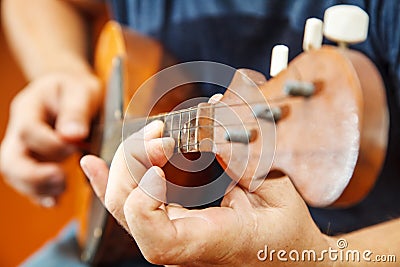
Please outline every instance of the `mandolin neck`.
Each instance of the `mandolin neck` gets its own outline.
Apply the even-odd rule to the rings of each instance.
[[[213,152],[214,128],[214,105],[207,103],[200,103],[198,106],[180,110],[170,112],[148,117],[144,122],[142,118],[139,124],[142,126],[156,120],[160,120],[164,122],[163,137],[170,137],[174,139],[175,143],[175,152],[181,153],[196,152]],[[138,125],[137,120],[134,120],[124,126],[133,125],[133,128],[127,131],[131,133],[135,131]]]

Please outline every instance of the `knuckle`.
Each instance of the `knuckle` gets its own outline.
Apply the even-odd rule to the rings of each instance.
[[[132,193],[128,198],[124,205],[123,210],[124,208],[124,214],[129,214],[129,216],[138,217],[139,217],[141,222],[148,224],[149,224],[153,223],[152,218],[146,209],[142,208],[145,207],[147,203],[141,198],[135,196],[138,194]],[[136,189],[139,190],[141,189]]]
[[[3,143],[0,149],[0,173],[3,174],[4,177],[6,181],[11,180],[9,181],[10,183],[13,179],[14,178],[13,171],[15,167],[15,163],[14,165],[9,154],[12,153],[12,149],[10,152],[7,146]]]
[[[140,217],[140,221],[145,223],[149,223],[150,219],[142,209],[138,207],[143,207],[142,203],[141,203],[140,199],[134,198],[134,193],[129,196],[128,197],[124,204],[123,210],[127,217],[131,217],[135,218],[136,217]],[[136,220],[132,221],[135,222],[135,221]]]
[[[21,103],[22,102],[24,97],[26,94],[26,92],[24,91],[22,91],[14,97],[10,103],[10,114],[13,114],[19,110]]]
[[[21,143],[25,146],[27,146],[27,144],[29,141],[33,133],[31,129],[35,129],[34,127],[36,126],[30,124],[30,123],[28,124],[23,124],[19,126],[16,130],[15,135],[20,137]]]
[[[24,194],[29,195],[43,193],[43,189],[46,182],[46,177],[40,177],[16,170],[5,170],[4,175],[4,181],[10,186],[20,192]]]
[[[162,166],[164,165],[168,158],[167,151],[165,151],[165,148],[164,148],[161,143],[160,145],[154,146],[147,148],[146,155],[151,165]]]
[[[5,182],[10,185],[11,185],[14,177],[13,176],[10,171],[10,168],[7,166],[11,166],[7,164],[2,160],[0,160],[0,175],[1,173],[3,177]]]
[[[6,146],[5,148],[4,143],[0,145],[0,173],[3,173],[4,168],[5,170],[5,166],[6,166],[4,161],[6,160],[6,150],[5,152]]]
[[[174,258],[171,258],[167,250],[162,250],[156,247],[152,247],[152,248],[142,250],[143,255],[146,259],[148,261],[153,264],[158,265],[163,265],[171,261]]]
[[[142,206],[141,205],[139,201],[135,202],[131,201],[130,202],[128,197],[128,201],[125,202],[123,206],[123,211],[129,221],[129,218],[140,218],[140,222],[148,224],[151,223],[150,218],[142,209],[138,208],[138,207]]]
[[[44,195],[42,194],[49,195],[59,195],[65,191],[65,181],[63,181],[53,182],[49,180],[47,181],[42,183],[40,186],[36,187],[35,186],[35,191],[37,194]]]
[[[3,177],[5,182],[7,182],[9,185],[11,180],[12,180],[11,177],[9,170],[5,164],[1,161],[0,162],[0,175],[1,173]]]
[[[21,174],[20,179],[27,185],[32,188],[37,192],[42,190],[46,185],[48,183],[49,177],[35,174],[29,175],[25,173],[23,174]]]
[[[89,81],[89,86],[92,90],[96,90],[96,91],[101,89],[101,83],[99,79],[95,77],[91,77],[91,79]]]
[[[120,206],[122,206],[116,198],[110,195],[110,194],[107,190],[106,192],[104,202],[107,209],[113,216],[119,218],[121,213],[122,207]]]
[[[82,81],[78,85],[80,86],[75,87],[78,91],[78,89],[83,87],[88,94],[85,95],[90,96],[91,96],[91,98],[98,95],[101,91],[102,87],[102,85],[99,79],[96,77],[92,75],[87,75],[80,80]]]

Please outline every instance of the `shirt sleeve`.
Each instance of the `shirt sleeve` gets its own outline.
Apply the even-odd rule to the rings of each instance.
[[[371,1],[369,6],[370,20],[370,32],[372,35],[375,50],[379,53],[383,61],[384,65],[382,66],[387,73],[389,81],[393,86],[397,97],[398,103],[400,106],[400,1],[394,0],[380,0],[378,1]]]

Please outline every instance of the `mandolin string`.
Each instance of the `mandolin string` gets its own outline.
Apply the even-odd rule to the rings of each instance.
[[[258,124],[256,123],[247,123],[243,124],[231,124],[227,125],[207,126],[198,126],[190,127],[190,129],[207,128],[214,128],[219,127],[232,126],[245,125]],[[186,143],[179,145],[175,145],[173,149],[179,151],[185,148],[187,149],[192,146],[195,146],[200,145],[201,142],[197,141],[198,142],[190,143]],[[212,141],[213,145],[217,145],[230,144],[230,142],[228,141],[226,142],[213,142]],[[100,125],[98,125],[95,127],[97,132],[102,132],[102,129],[100,129]],[[169,132],[180,131],[183,129],[173,129],[166,131]],[[175,137],[167,136],[162,136],[165,137],[170,137],[174,139],[176,143],[178,143]]]
[[[159,118],[166,122],[167,118],[175,115],[188,113],[196,111],[202,108],[209,108],[207,107],[196,107],[198,106],[185,109],[162,113],[148,117],[125,117],[124,122],[129,124],[142,121],[145,122],[143,126],[147,125],[150,122]],[[182,128],[178,128],[168,129],[167,133],[168,132],[172,133],[178,131],[187,130],[188,132],[201,128],[207,128],[228,127],[241,126],[258,125],[257,122],[245,122],[241,123],[235,123],[220,125],[222,124],[212,125],[213,126],[205,125],[199,125]],[[216,103],[212,104],[214,109],[234,107],[237,106],[248,106],[256,104],[265,104],[265,101],[257,101],[259,102],[239,103],[227,105],[222,103]],[[100,123],[92,126],[92,131],[99,132],[99,133],[103,132],[104,123]],[[269,102],[275,102],[281,101],[287,98],[294,97],[289,95],[284,95],[286,96],[282,96],[269,99]],[[199,144],[198,142],[180,146],[176,146],[175,149],[180,148],[180,149],[187,146],[194,146]]]
[[[194,142],[196,143],[191,143],[183,145],[178,146],[174,146],[174,150],[179,150],[177,149],[182,150],[184,148],[188,149],[191,146],[195,146],[200,145],[200,142]],[[229,141],[225,142],[214,142],[211,144],[216,145],[224,145],[231,144],[231,142],[227,142]]]
[[[184,148],[189,148],[191,146],[195,146],[200,145],[201,142],[196,142],[192,143],[187,143],[179,145],[174,146],[174,150],[182,150]],[[232,142],[227,141],[225,142],[212,142],[213,145],[218,145],[229,144]],[[195,128],[206,127],[208,126],[200,126],[196,127],[192,127],[193,129]],[[100,132],[102,132],[102,130],[98,129],[96,129]],[[171,137],[172,138],[176,141],[175,138]],[[163,136],[166,137],[170,137],[168,136]],[[209,126],[210,128],[213,126]],[[175,130],[178,131],[178,129]],[[87,150],[90,151],[90,149]]]
[[[167,132],[173,132],[185,130],[189,131],[190,130],[196,130],[200,128],[210,128],[227,127],[243,126],[247,126],[258,125],[257,122],[248,122],[246,123],[235,123],[220,125],[220,124],[212,126],[213,125],[200,125],[182,128],[179,128],[167,129]]]
[[[253,125],[259,125],[255,122],[251,123],[237,123],[231,124],[217,125],[213,126],[209,125],[203,126],[195,126],[184,128],[182,128],[168,129],[168,132],[173,132],[185,130],[196,130],[200,128],[212,128],[212,129],[220,127],[230,127],[246,125],[246,126]]]
[[[151,121],[156,119],[174,115],[188,113],[193,111],[197,111],[199,109],[205,109],[210,107],[190,107],[190,108],[179,110],[168,112],[158,114],[147,117],[125,117],[124,121],[129,123],[130,121],[141,120]],[[250,106],[256,104],[268,104],[264,101],[260,101],[258,102],[240,103],[232,104],[226,105],[228,104],[221,104],[217,103],[211,105],[214,105],[213,109],[226,108],[241,106]],[[276,100],[283,100],[289,97],[287,96],[283,96],[279,98],[276,98]]]
[[[243,123],[235,123],[220,125],[222,124],[214,125],[215,126],[209,125],[200,125],[182,128],[178,128],[168,129],[167,132],[175,132],[185,130],[196,130],[200,128],[211,128],[226,127],[245,126],[256,126],[259,124],[256,122],[247,122]],[[105,125],[103,124],[97,124],[96,126],[92,127],[93,130],[91,131],[100,132],[98,133],[102,132],[102,127]]]
[[[195,143],[190,143],[182,145],[177,146],[179,145],[174,146],[174,149],[178,149],[189,148],[191,146],[196,146],[201,144],[201,142],[193,142]],[[232,142],[227,141],[225,142],[212,142],[213,145],[223,145],[232,144]],[[248,144],[238,143],[235,144],[241,144],[246,145],[250,144],[252,142],[249,142]]]

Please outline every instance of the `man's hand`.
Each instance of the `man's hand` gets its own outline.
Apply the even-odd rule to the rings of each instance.
[[[119,148],[113,160],[108,177],[108,168],[101,159],[91,156],[84,157],[81,161],[81,165],[88,176],[95,191],[107,208],[135,239],[146,259],[155,264],[173,264],[185,266],[209,266],[222,265],[226,266],[287,265],[287,262],[278,261],[275,254],[272,261],[267,263],[258,260],[258,253],[267,245],[270,250],[278,251],[283,249],[288,252],[294,248],[300,252],[304,249],[313,249],[317,252],[328,248],[331,240],[320,232],[312,220],[305,204],[288,177],[268,179],[252,194],[238,186],[229,189],[220,206],[199,210],[189,210],[177,205],[165,205],[166,191],[165,177],[161,168],[172,153],[174,145],[172,138],[161,138],[163,123],[153,122],[140,132],[133,134]],[[304,265],[309,266],[311,262],[295,262],[296,266]],[[322,266],[330,266],[325,261]]]
[[[46,205],[54,204],[58,196],[65,190],[64,172],[59,163],[76,150],[75,143],[83,140],[88,136],[91,119],[97,111],[101,101],[102,93],[100,83],[94,75],[85,72],[75,73],[60,72],[46,75],[35,80],[16,96],[11,106],[8,128],[0,150],[0,168],[7,182],[21,192]]]

